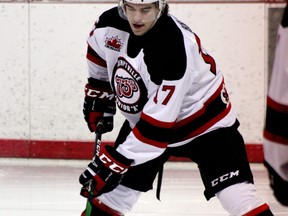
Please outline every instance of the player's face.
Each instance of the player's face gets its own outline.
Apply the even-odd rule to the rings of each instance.
[[[125,2],[125,10],[128,21],[132,30],[135,35],[140,36],[144,34],[152,28],[156,21],[159,11],[158,7],[156,7],[155,3],[145,4],[135,4]]]

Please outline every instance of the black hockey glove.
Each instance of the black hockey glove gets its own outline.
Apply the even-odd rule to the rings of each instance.
[[[102,119],[104,124],[101,133],[109,132],[113,130],[113,116],[116,112],[115,96],[108,82],[97,80],[93,78],[89,78],[87,83],[85,87],[85,95],[83,108],[84,118],[87,124],[90,131],[95,133],[97,129],[97,124],[100,119]]]
[[[81,189],[80,194],[85,197],[90,199],[99,196],[104,193],[111,191],[117,187],[120,183],[124,175],[130,166],[133,160],[128,159],[116,151],[112,146],[107,145],[100,147],[99,154],[94,158],[92,162],[89,163],[85,171],[79,176],[79,181],[83,186]]]

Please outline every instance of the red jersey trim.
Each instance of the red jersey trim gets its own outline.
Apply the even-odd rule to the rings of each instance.
[[[175,122],[166,122],[160,121],[156,119],[155,119],[148,115],[142,112],[141,117],[141,119],[145,120],[145,121],[150,123],[152,125],[158,127],[165,128],[170,129],[168,128],[173,128],[173,127],[175,124]]]
[[[195,113],[179,122],[176,123],[172,133],[170,143],[175,143],[186,140],[199,135],[207,130],[226,116],[231,110],[232,105],[229,101],[229,98],[224,85],[224,78],[221,84],[212,96],[206,101],[201,109]]]
[[[192,132],[187,136],[182,140],[185,140],[191,138],[200,134],[206,131],[207,130],[222,119],[230,112],[232,105],[231,107],[231,102],[228,107],[222,112],[218,114],[218,115],[202,126],[198,128],[198,129]]]
[[[288,106],[286,105],[281,104],[275,101],[268,96],[267,99],[267,106],[279,112],[283,112],[288,113]]]
[[[270,133],[266,130],[264,130],[263,134],[265,139],[272,141],[272,142],[276,142],[278,144],[288,145],[288,139],[280,136],[278,135],[277,135]]]
[[[88,44],[88,48],[86,56],[87,59],[100,66],[107,68],[107,66],[106,61],[101,58]]]
[[[160,142],[153,140],[149,139],[146,137],[142,136],[142,135],[137,128],[138,127],[134,127],[132,131],[136,138],[142,142],[143,142],[150,145],[160,148],[166,148],[168,143],[169,142]]]
[[[185,119],[182,120],[176,123],[175,128],[176,129],[181,127],[187,124],[197,118],[205,113],[208,106],[217,98],[218,98],[222,90],[224,82],[224,80],[223,79],[220,85],[213,95],[205,102],[203,107],[198,111]],[[230,102],[229,105],[231,106]]]

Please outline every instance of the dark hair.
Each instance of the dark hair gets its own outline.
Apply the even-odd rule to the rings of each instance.
[[[167,15],[169,11],[169,6],[167,2],[165,5],[165,7],[162,11],[163,14]]]
[[[166,3],[164,8],[162,10],[162,14],[167,15],[169,10],[169,6],[168,3]],[[155,2],[156,7],[160,8],[159,7],[159,2]]]

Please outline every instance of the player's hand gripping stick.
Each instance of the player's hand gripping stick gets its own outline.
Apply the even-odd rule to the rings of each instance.
[[[91,199],[99,196],[104,193],[111,191],[120,183],[124,174],[128,169],[133,161],[133,160],[128,159],[116,151],[112,146],[108,145],[102,146],[101,143],[101,128],[104,128],[100,120],[97,127],[95,142],[95,155],[92,161],[88,165],[85,171],[79,176],[79,181],[83,186],[81,189],[80,194],[86,198]]]
[[[89,193],[92,180],[95,175],[95,172],[93,171],[93,167],[91,167],[91,163],[93,163],[97,153],[97,149],[100,149],[102,134],[103,129],[104,125],[103,120],[99,120],[97,124],[97,129],[95,133],[95,138],[93,156],[94,154],[93,161],[88,164],[88,166],[84,172],[80,175],[79,180],[79,181],[82,185],[82,187],[80,193],[83,196],[87,198],[89,197]]]

